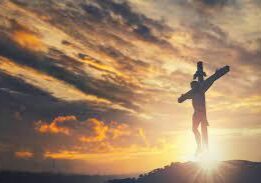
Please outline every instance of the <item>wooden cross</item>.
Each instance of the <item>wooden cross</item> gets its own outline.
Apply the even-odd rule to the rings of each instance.
[[[193,77],[194,80],[198,78],[198,81],[192,81],[191,84],[191,90],[184,94],[183,93],[179,99],[178,97],[178,102],[181,103],[188,99],[192,99],[192,104],[194,109],[194,113],[192,119],[192,125],[193,123],[192,129],[195,136],[196,141],[197,145],[196,155],[199,155],[202,151],[202,145],[204,150],[208,150],[208,132],[207,127],[209,124],[207,119],[206,110],[205,97],[205,93],[215,81],[224,75],[228,72],[229,72],[229,66],[226,66],[222,68],[218,69],[217,69],[215,73],[205,80],[204,81],[204,77],[206,77],[206,74],[203,69],[203,63],[198,61],[197,66],[197,70]],[[201,135],[198,129],[198,127],[200,123],[201,125]]]

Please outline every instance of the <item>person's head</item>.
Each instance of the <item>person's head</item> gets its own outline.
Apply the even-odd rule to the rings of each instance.
[[[191,88],[197,88],[198,86],[198,82],[196,81],[192,81],[190,84]]]

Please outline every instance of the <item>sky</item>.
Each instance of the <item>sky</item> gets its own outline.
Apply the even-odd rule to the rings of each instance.
[[[204,62],[204,69],[209,77],[218,68],[229,65],[232,70],[216,82],[206,94],[210,142],[210,153],[219,160],[240,159],[254,161],[261,161],[260,147],[261,141],[261,75],[260,71],[261,67],[261,4],[259,0],[108,0],[1,0],[0,5],[0,120],[0,169],[5,170],[38,171],[53,171],[71,173],[98,174],[125,174],[145,172],[178,161],[183,162],[193,160],[195,146],[191,122],[193,111],[190,100],[179,105],[176,99],[190,88],[189,84],[196,69],[196,64],[199,60]]]

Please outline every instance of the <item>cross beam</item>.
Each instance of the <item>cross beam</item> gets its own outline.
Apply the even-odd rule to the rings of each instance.
[[[204,81],[204,76],[205,78],[206,74],[203,70],[203,64],[202,62],[198,62],[197,65],[197,70],[193,77],[194,79],[198,78],[198,80],[203,91],[206,92],[207,90],[214,82],[215,81],[220,78],[224,75],[229,72],[230,68],[229,66],[225,66],[221,68],[216,70],[216,72],[205,80]],[[182,96],[178,98],[178,102],[181,103],[188,99],[192,99],[191,98],[193,94],[193,90],[192,89],[190,90],[184,94],[180,95]]]

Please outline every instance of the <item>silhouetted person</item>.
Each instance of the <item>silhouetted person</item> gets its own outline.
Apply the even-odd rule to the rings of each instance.
[[[192,99],[192,104],[194,109],[194,113],[192,119],[192,130],[195,136],[195,138],[197,145],[196,155],[197,155],[203,150],[208,150],[208,132],[207,127],[209,124],[207,120],[206,109],[205,97],[205,93],[210,87],[214,82],[214,81],[218,79],[229,71],[229,66],[226,66],[222,68],[217,70],[214,74],[207,79],[205,81],[203,77],[207,75],[203,71],[203,64],[202,62],[198,62],[198,67],[197,71],[194,76],[194,79],[198,78],[198,81],[192,81],[190,85],[191,85],[191,90],[181,96],[178,100],[179,103],[181,103],[187,99]],[[201,125],[201,135],[198,129],[198,127],[200,123]]]

